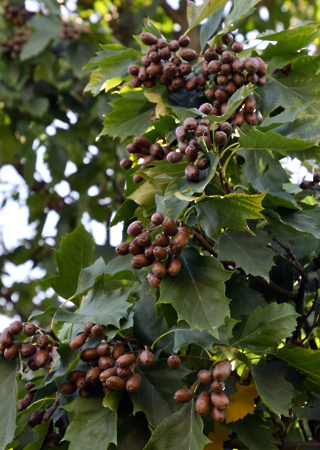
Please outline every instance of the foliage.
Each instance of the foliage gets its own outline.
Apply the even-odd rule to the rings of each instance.
[[[42,282],[42,289],[53,288],[55,297],[45,300],[38,311],[32,309],[30,284],[27,298],[14,307],[26,325],[17,322],[1,334],[0,408],[1,414],[0,449],[78,448],[88,445],[98,449],[180,449],[241,448],[258,449],[316,447],[320,433],[320,398],[319,301],[319,194],[320,172],[316,161],[319,154],[319,55],[309,55],[306,48],[319,34],[318,24],[300,23],[289,30],[289,19],[276,1],[269,3],[270,27],[259,24],[257,1],[237,0],[228,15],[223,15],[224,2],[207,1],[196,7],[192,2],[185,12],[191,34],[197,32],[203,50],[219,45],[228,32],[245,33],[255,24],[268,44],[265,49],[251,48],[239,53],[246,60],[259,55],[267,64],[266,85],[249,83],[231,96],[223,112],[204,114],[202,105],[209,101],[200,85],[191,91],[177,91],[157,82],[150,88],[144,85],[134,88],[127,70],[133,64],[138,64],[148,48],[137,35],[129,49],[128,29],[116,43],[104,18],[98,26],[87,20],[94,10],[79,2],[80,28],[64,25],[55,2],[45,1],[45,9],[27,16],[24,23],[13,21],[4,5],[1,63],[1,164],[12,164],[31,187],[28,201],[31,221],[37,219],[36,236],[29,246],[20,246],[4,253],[3,262],[41,261],[50,275]],[[188,177],[186,156],[172,164],[164,156],[146,162],[151,142],[174,149],[178,146],[175,130],[191,121],[208,117],[213,135],[228,120],[233,130],[222,146],[213,137],[213,149],[201,134],[197,152],[209,161],[196,180]],[[110,246],[95,249],[93,238],[79,221],[85,210],[94,219],[113,225],[124,222],[123,247],[117,246],[118,257]],[[180,262],[171,275],[157,276],[155,263],[142,251],[129,253],[128,244],[142,246],[140,239],[159,236],[160,226],[171,244],[166,243],[165,264],[176,257]],[[52,245],[39,241],[49,209],[60,213],[58,237],[63,236],[53,262]],[[171,8],[163,3],[157,18],[146,21],[142,32],[168,36],[172,23],[162,15]],[[282,159],[294,156],[311,171],[310,180],[293,183]],[[233,121],[247,99],[255,99],[259,121],[252,126],[247,121],[235,128]],[[35,151],[44,145],[52,180],[47,182],[34,177]],[[28,38],[17,51],[7,40],[21,29],[29,29]],[[71,193],[63,199],[51,189],[64,178],[69,181]],[[69,126],[50,136],[47,128],[56,118]],[[209,398],[208,414],[199,414],[200,398]],[[64,171],[69,160],[77,164],[77,172],[67,177]],[[285,31],[275,32],[275,17],[284,18]],[[88,149],[98,134],[98,154],[89,156]],[[9,304],[18,286],[1,291]],[[118,168],[119,159],[130,158],[128,171]],[[100,192],[93,199],[87,191],[94,183]],[[95,7],[103,15],[107,14],[106,5],[99,1]],[[170,218],[174,231],[165,228],[163,217]],[[132,3],[142,16],[146,12],[139,2]],[[180,396],[190,395],[185,404],[174,399]],[[215,24],[216,34],[209,34],[208,23]],[[138,146],[137,157],[125,151]],[[214,395],[227,402],[219,408]],[[95,57],[95,43],[104,41]],[[112,28],[114,37],[121,36],[120,29]],[[70,112],[78,114],[76,123],[72,123]],[[71,196],[74,190],[80,193],[78,201]],[[27,360],[22,354],[31,346]],[[157,224],[156,211],[162,218]]]

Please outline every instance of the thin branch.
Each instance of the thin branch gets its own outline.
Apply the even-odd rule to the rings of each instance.
[[[273,246],[270,242],[269,244],[268,242],[267,247],[271,249],[282,258],[290,264],[295,268],[297,269],[301,276],[303,278],[307,279],[307,277],[304,271],[299,262],[296,263],[296,260],[297,261],[295,257],[292,258],[295,260],[291,260],[286,257],[274,247]]]

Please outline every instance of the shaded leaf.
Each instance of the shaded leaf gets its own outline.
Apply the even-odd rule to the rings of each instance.
[[[241,441],[245,443],[250,450],[262,450],[260,449],[269,450],[276,449],[279,442],[272,435],[276,430],[274,426],[270,422],[263,419],[262,416],[254,415],[249,414],[245,418],[232,423],[232,429],[238,434]]]
[[[75,313],[60,309],[59,309],[55,315],[55,321],[63,321],[69,323],[86,323],[90,321],[94,323],[98,323],[106,326],[109,325],[120,326],[120,319],[128,316],[128,310],[131,305],[127,301],[133,288],[123,288],[112,290],[105,293],[103,287],[94,292],[91,290],[83,299],[80,308]]]
[[[27,41],[22,47],[19,57],[22,62],[32,57],[36,56],[45,49],[52,40],[58,38],[62,28],[61,22],[59,18],[49,17],[42,15],[35,15],[29,19],[28,23],[33,30],[34,30]]]
[[[258,36],[259,39],[271,41],[276,41],[276,44],[270,43],[264,51],[262,52],[261,57],[266,63],[276,68],[282,68],[286,65],[306,55],[305,52],[297,52],[311,43],[312,43],[319,33],[319,25],[315,24],[309,24],[307,25],[300,26],[277,33],[272,33]]]
[[[174,392],[185,387],[181,380],[190,372],[182,364],[178,370],[172,370],[168,367],[166,359],[159,359],[154,365],[147,367],[140,365],[134,371],[140,374],[142,378],[141,386],[139,390],[129,394],[134,406],[134,413],[142,410],[145,414],[151,427],[155,428],[167,417],[181,408],[181,404],[174,401]]]
[[[290,156],[293,152],[297,152],[302,151],[307,149],[310,150],[314,148],[317,149],[312,142],[304,141],[299,138],[297,139],[291,139],[281,135],[271,130],[264,133],[252,127],[248,134],[244,134],[239,129],[240,137],[239,142],[241,146],[245,149],[250,150],[264,150],[268,149],[277,151],[281,154],[285,156]]]
[[[196,208],[198,219],[200,225],[208,236],[217,241],[219,241],[222,228],[229,228],[241,231],[243,230],[250,231],[246,220],[251,219],[258,219],[262,217],[260,212],[263,208],[261,203],[265,196],[265,194],[254,195],[240,194],[230,194],[223,196],[208,196],[204,195],[197,200]]]
[[[291,347],[287,346],[280,349],[277,356],[288,364],[296,368],[301,373],[306,376],[305,382],[310,389],[320,393],[320,352],[316,350],[307,349],[299,347]]]
[[[74,294],[77,288],[78,278],[81,270],[89,265],[90,265],[94,249],[94,241],[92,235],[85,230],[83,225],[80,222],[76,229],[61,239],[60,250],[56,251],[56,258],[58,269],[58,275],[54,277],[50,278],[51,285],[56,292],[64,298],[69,298]]]
[[[270,269],[274,264],[273,258],[274,254],[272,250],[266,247],[270,240],[270,235],[262,230],[255,231],[255,237],[250,234],[231,230],[228,231],[222,234],[219,243],[215,248],[218,254],[218,259],[221,261],[234,261],[237,267],[241,267],[247,274],[258,275],[268,278]]]
[[[227,0],[208,0],[197,6],[192,2],[188,2],[187,9],[187,14],[189,29],[190,30],[212,14],[217,11],[227,3]]]
[[[14,437],[16,426],[15,422],[16,418],[16,404],[18,388],[17,383],[19,374],[17,373],[18,367],[17,360],[6,360],[2,354],[0,357],[0,412],[0,448],[4,449],[8,443],[10,443]]]
[[[224,4],[221,8],[209,16],[207,21],[201,25],[200,32],[200,45],[202,49],[206,44],[212,37],[218,28],[220,23],[223,16],[224,8]]]
[[[202,450],[205,445],[210,442],[203,434],[203,423],[201,418],[195,411],[193,401],[186,404],[181,410],[170,416],[165,418],[157,428],[145,448],[145,450],[161,450],[165,449],[170,450],[191,450]]]
[[[266,363],[263,367],[253,366],[252,372],[258,392],[264,404],[275,413],[279,415],[283,414],[285,416],[289,415],[289,410],[292,406],[292,399],[300,393],[294,389],[292,384],[285,379],[288,372],[287,366],[281,361],[274,360]]]
[[[154,107],[147,99],[144,95],[141,89],[130,90],[127,87],[118,93],[122,96],[109,104],[114,108],[106,117],[104,124],[104,128],[101,134],[106,134],[112,137],[119,137],[121,141],[130,136],[138,136],[143,134],[151,125],[149,118]]]
[[[233,343],[234,346],[244,347],[249,345],[260,351],[269,347],[278,345],[281,341],[283,339],[291,335],[297,325],[296,320],[299,315],[295,311],[294,307],[290,304],[282,303],[283,304],[271,303],[262,309],[259,305],[248,318],[242,336],[237,342]]]
[[[178,352],[183,345],[193,343],[203,347],[211,351],[214,344],[220,343],[221,341],[213,337],[209,332],[205,330],[201,331],[197,329],[192,329],[184,322],[180,322],[174,329],[174,333],[172,333],[174,337],[174,346],[173,351]]]
[[[118,44],[107,44],[101,46],[103,51],[98,52],[96,57],[92,58],[91,61],[83,68],[91,68],[98,67],[94,70],[92,70],[89,83],[84,90],[90,92],[94,95],[97,95],[103,88],[106,92],[110,89],[120,84],[128,73],[128,67],[132,64],[136,64],[142,56],[142,54],[134,49],[128,48]]]
[[[70,414],[72,418],[64,436],[64,440],[69,441],[69,450],[77,450],[80,448],[89,448],[93,450],[105,450],[109,447],[110,443],[117,443],[117,433],[116,429],[117,419],[117,414],[109,409],[102,406],[100,397],[78,397],[68,405],[62,407]]]
[[[225,317],[229,315],[229,309],[228,305],[229,301],[225,296],[225,281],[230,278],[231,272],[226,271],[221,264],[214,258],[207,256],[201,256],[195,248],[187,248],[179,257],[182,263],[182,267],[180,273],[174,277],[166,276],[162,281],[160,288],[160,294],[159,303],[169,303],[174,307],[178,314],[179,320],[185,320],[192,328],[196,328],[200,330],[206,330],[218,339],[218,328],[224,323]]]

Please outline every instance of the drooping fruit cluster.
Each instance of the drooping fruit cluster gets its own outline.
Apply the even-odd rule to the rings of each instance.
[[[80,35],[83,34],[88,34],[90,33],[90,29],[85,27],[76,26],[72,25],[70,22],[62,21],[63,29],[61,33],[60,34],[60,39],[65,40],[75,40],[79,39]]]
[[[130,253],[134,256],[131,264],[133,269],[138,269],[151,266],[151,270],[148,273],[147,278],[150,285],[155,288],[159,288],[162,278],[168,273],[172,276],[177,276],[181,269],[181,262],[178,256],[189,241],[189,230],[184,226],[179,227],[175,221],[169,217],[164,217],[162,213],[157,212],[152,215],[151,219],[152,225],[145,229],[141,221],[135,221],[128,226],[127,231],[128,235],[134,238],[132,241],[123,242],[116,247],[116,252],[120,255],[126,255]],[[157,230],[161,231],[153,237],[152,233]]]
[[[139,87],[143,85],[146,89],[154,86],[158,80],[167,86],[170,92],[175,92],[183,88],[188,91],[192,91],[196,89],[205,89],[205,94],[208,99],[224,103],[237,89],[246,84],[251,83],[262,87],[266,81],[265,77],[267,70],[264,61],[258,57],[243,59],[235,55],[243,51],[243,44],[234,41],[234,37],[231,33],[227,33],[222,36],[222,41],[213,48],[207,48],[203,55],[199,55],[192,49],[188,47],[190,40],[188,36],[184,35],[177,40],[168,42],[163,38],[158,38],[150,32],[144,32],[139,36],[142,43],[149,46],[146,55],[141,58],[141,67],[131,64],[128,69],[129,74],[134,77],[131,81],[131,87]]]
[[[141,385],[141,375],[133,371],[140,361],[145,366],[153,365],[154,359],[153,353],[146,348],[135,352],[138,356],[136,357],[127,344],[122,342],[108,341],[108,337],[104,335],[104,328],[99,324],[94,324],[90,322],[84,325],[84,332],[77,335],[71,340],[70,346],[73,350],[82,347],[89,337],[97,337],[101,338],[100,342],[97,346],[84,348],[81,353],[80,358],[81,361],[88,364],[88,370],[75,370],[69,373],[65,382],[60,385],[60,389],[63,394],[68,395],[73,394],[78,388],[81,396],[89,396],[94,394],[95,389],[102,389],[105,394],[112,390],[116,391],[125,389],[129,392],[137,391]]]
[[[18,25],[20,26],[25,24],[26,22],[34,13],[27,10],[25,8],[24,4],[18,5],[11,4],[7,2],[4,6],[4,18],[7,20],[12,20],[14,24]]]
[[[3,51],[6,53],[19,53],[23,44],[25,44],[28,40],[31,33],[30,29],[25,28],[18,31],[16,36],[15,36],[11,39],[1,42],[1,46],[3,47]]]
[[[198,382],[194,384],[193,389],[182,389],[177,391],[174,396],[175,401],[182,403],[186,403],[192,400],[195,394],[194,390],[200,383],[205,384],[210,384],[210,389],[207,391],[202,391],[198,396],[195,403],[195,410],[199,415],[204,416],[210,412],[214,421],[221,422],[226,418],[226,410],[229,404],[229,397],[223,392],[225,388],[225,380],[230,376],[232,369],[231,363],[228,361],[221,361],[213,366],[211,370],[200,370],[197,374]],[[175,370],[179,368],[182,363],[178,355],[171,355],[168,359],[168,365],[171,369]]]
[[[25,325],[20,321],[15,321],[2,331],[0,341],[0,350],[6,359],[14,359],[20,354],[21,358],[24,359],[28,358],[27,362],[24,365],[24,371],[28,370],[28,368],[34,371],[43,368],[48,367],[51,363],[53,359],[51,354],[55,346],[55,344],[50,337],[42,330],[32,323],[26,323]],[[28,338],[23,341],[14,340],[14,336],[19,334],[22,333]]]

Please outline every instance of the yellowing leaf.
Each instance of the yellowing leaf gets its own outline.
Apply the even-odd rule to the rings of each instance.
[[[206,445],[203,450],[223,450],[223,443],[229,439],[228,434],[228,429],[223,426],[220,423],[216,422],[214,426],[214,432],[210,432],[208,438],[213,442]]]
[[[144,94],[147,99],[152,103],[156,103],[155,115],[158,119],[161,115],[166,115],[169,111],[164,102],[162,97],[159,93],[151,92],[145,92]]]
[[[254,399],[259,395],[254,384],[247,386],[236,383],[237,391],[229,396],[230,403],[227,409],[226,418],[226,423],[234,422],[245,417],[248,414],[253,414],[255,406]]]

